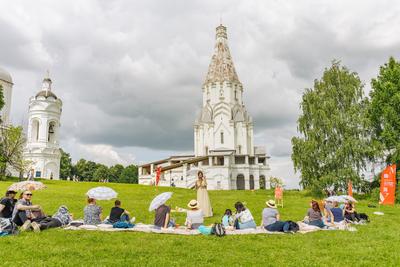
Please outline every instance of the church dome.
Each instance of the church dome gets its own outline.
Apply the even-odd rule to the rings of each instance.
[[[43,90],[41,91],[38,93],[37,93],[35,97],[38,98],[36,97],[40,97],[42,96],[46,98],[50,97],[54,97],[52,98],[57,99],[57,97],[54,93],[50,91]]]
[[[13,82],[12,83],[12,78],[10,74],[7,71],[0,67],[0,80],[7,82],[12,84]]]

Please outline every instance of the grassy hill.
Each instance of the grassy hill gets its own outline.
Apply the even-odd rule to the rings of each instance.
[[[370,214],[371,224],[358,227],[358,232],[330,231],[322,231],[308,234],[282,235],[266,235],[228,236],[221,238],[210,236],[185,236],[163,235],[129,232],[113,232],[66,231],[59,229],[53,229],[37,234],[30,232],[13,237],[0,238],[0,253],[1,265],[60,266],[280,266],[369,266],[373,265],[386,266],[399,266],[400,260],[398,236],[400,215],[399,206],[380,208],[386,215],[376,216],[372,214],[376,209],[367,208],[367,201],[362,201],[357,205],[358,211]],[[190,199],[197,198],[194,190],[163,188],[124,184],[106,184],[118,192],[124,207],[133,213],[138,222],[151,223],[155,214],[148,212],[148,206],[153,197],[164,191],[173,191],[175,196],[168,202],[171,206],[185,207]],[[48,181],[46,190],[34,192],[33,202],[42,206],[48,214],[53,214],[61,204],[67,205],[76,218],[82,218],[85,201],[85,192],[92,187],[105,184],[87,183],[77,183],[62,181]],[[271,191],[261,190],[257,191],[209,191],[215,216],[207,219],[206,223],[218,222],[226,208],[232,208],[236,201],[244,201],[255,217],[258,224],[261,219],[261,212],[265,205],[265,201],[273,195]],[[285,207],[280,209],[282,220],[301,220],[306,212],[310,198],[305,192],[285,192]],[[99,201],[106,214],[112,206],[113,201]],[[184,224],[185,214],[173,214],[179,224]],[[0,182],[0,192],[4,192],[11,182]]]

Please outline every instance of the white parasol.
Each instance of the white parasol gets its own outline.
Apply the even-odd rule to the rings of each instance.
[[[326,201],[339,202],[348,202],[346,201],[353,202],[358,202],[353,197],[346,195],[340,195],[338,196],[331,196],[326,199]]]
[[[97,187],[90,189],[86,194],[89,198],[93,198],[97,200],[110,200],[114,198],[117,198],[118,193],[116,192],[112,189],[108,187]]]
[[[22,182],[18,182],[11,185],[8,189],[8,190],[19,191],[24,191],[29,190],[31,191],[45,189],[46,187],[42,182],[32,181],[24,181]]]
[[[165,192],[156,196],[152,201],[149,207],[149,211],[152,211],[156,209],[165,203],[165,202],[171,198],[173,193],[171,192]]]

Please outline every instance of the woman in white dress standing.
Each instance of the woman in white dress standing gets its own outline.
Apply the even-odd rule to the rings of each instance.
[[[212,217],[213,213],[207,189],[207,182],[202,171],[198,171],[198,178],[196,182],[195,186],[197,190],[197,200],[199,207],[203,212],[204,213],[204,217]]]

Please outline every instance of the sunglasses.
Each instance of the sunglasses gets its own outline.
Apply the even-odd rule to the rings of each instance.
[[[32,194],[24,194],[27,196],[32,196]]]

